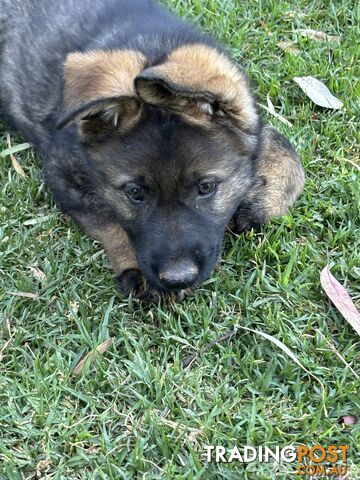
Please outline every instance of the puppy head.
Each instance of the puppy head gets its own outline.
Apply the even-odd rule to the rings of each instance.
[[[147,68],[146,60],[142,54],[130,51],[98,52],[70,55],[65,66],[65,104],[67,111],[59,123],[60,128],[76,121],[92,164],[92,171],[98,192],[128,234],[134,248],[140,268],[150,283],[158,288],[177,289],[199,283],[207,277],[218,259],[225,228],[240,203],[246,198],[254,183],[254,164],[260,143],[261,122],[246,80],[242,74],[224,54],[203,45],[190,45],[174,50],[162,64]]]

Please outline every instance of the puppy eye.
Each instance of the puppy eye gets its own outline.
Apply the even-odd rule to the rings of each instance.
[[[128,197],[131,201],[135,203],[139,203],[143,201],[144,200],[145,192],[144,188],[142,186],[135,184],[129,184],[125,186],[125,192]]]
[[[217,185],[217,183],[215,182],[203,182],[199,183],[199,188],[198,192],[200,196],[209,196],[215,192]]]

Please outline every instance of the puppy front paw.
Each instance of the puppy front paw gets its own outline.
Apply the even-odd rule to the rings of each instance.
[[[233,221],[228,225],[228,228],[231,233],[238,234],[244,233],[249,231],[253,229],[256,232],[260,231],[261,225],[262,224],[258,222],[245,217],[237,216],[239,217],[234,217]]]
[[[229,230],[233,233],[238,234],[249,231],[253,228],[257,233],[260,229],[262,224],[266,223],[266,217],[264,211],[260,207],[256,208],[252,205],[240,205],[237,210],[228,226]]]
[[[156,287],[151,286],[139,269],[128,269],[119,274],[115,279],[116,283],[119,290],[125,297],[132,296],[139,299],[151,301],[157,301],[160,299],[167,301],[180,301],[191,295],[192,291],[191,289],[176,291],[167,291],[154,288]]]
[[[131,295],[136,298],[150,300],[157,300],[162,297],[162,292],[150,286],[149,282],[145,278],[141,272],[137,269],[127,269],[116,277],[116,283],[119,290],[126,298]]]

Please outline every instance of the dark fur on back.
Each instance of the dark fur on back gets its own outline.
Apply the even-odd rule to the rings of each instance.
[[[179,45],[202,42],[213,45],[213,41],[150,0],[61,0],[0,0],[0,18],[3,43],[1,50],[0,69],[1,78],[0,87],[0,102],[4,113],[14,126],[37,146],[41,145],[54,132],[62,100],[62,69],[64,60],[70,52],[79,51],[126,49],[138,50],[144,53],[151,64],[158,64],[171,51]]]
[[[225,227],[232,220],[235,230],[242,230],[281,214],[292,204],[302,189],[304,177],[298,158],[288,141],[271,127],[263,125],[245,77],[213,40],[149,0],[0,0],[0,113],[42,153],[46,180],[59,206],[74,218],[87,233],[103,243],[117,275],[119,287],[125,293],[149,296],[199,283],[207,277],[218,259]]]

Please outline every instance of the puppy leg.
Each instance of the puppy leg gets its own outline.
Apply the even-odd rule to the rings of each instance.
[[[266,125],[262,130],[261,146],[256,165],[255,183],[247,197],[239,206],[234,216],[231,228],[235,233],[258,227],[272,218],[283,215],[295,201],[303,189],[305,176],[299,158],[288,140],[273,127]]]
[[[120,291],[125,297],[131,294],[135,297],[145,299],[156,299],[160,297],[161,293],[152,288],[140,271],[138,265],[135,254],[124,229],[116,223],[97,224],[96,222],[91,222],[89,216],[81,218],[79,222],[88,235],[102,243],[111,264],[116,274],[115,281]]]

